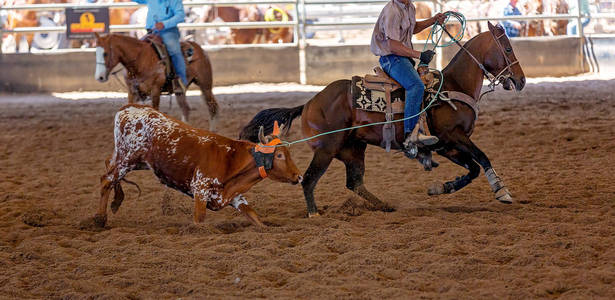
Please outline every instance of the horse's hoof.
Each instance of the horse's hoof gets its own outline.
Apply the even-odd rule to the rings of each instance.
[[[383,205],[383,206],[380,210],[383,212],[395,212],[396,210],[395,208],[387,204],[388,205]]]
[[[436,183],[432,183],[430,187],[428,189],[427,194],[431,196],[435,195],[439,195],[444,193],[444,184],[440,182],[434,182]]]
[[[321,215],[317,212],[313,213],[308,213],[308,218],[318,217]]]
[[[507,204],[512,204],[514,200],[513,199],[510,193],[506,187],[504,187],[500,189],[495,193],[495,198],[502,203]]]

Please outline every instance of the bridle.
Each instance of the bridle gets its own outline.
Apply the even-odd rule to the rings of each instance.
[[[483,64],[478,61],[475,57],[448,32],[443,25],[443,30],[451,39],[455,41],[458,46],[462,49],[469,55],[482,71],[484,76],[490,81],[488,85],[489,89],[481,94],[477,102],[486,94],[495,91],[496,86],[503,83],[509,79],[513,75],[511,67],[519,63],[518,60],[511,62],[501,44],[500,39],[501,37],[506,35],[505,32],[500,35],[496,37],[493,31],[489,30],[500,52],[505,59],[506,65],[503,69],[494,76],[488,71]]]

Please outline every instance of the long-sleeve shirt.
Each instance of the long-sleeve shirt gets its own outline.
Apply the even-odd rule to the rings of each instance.
[[[512,37],[518,37],[520,33],[519,34],[519,29],[515,28],[515,24],[522,24],[521,22],[508,20],[507,21],[503,21],[501,22],[505,29],[507,36]],[[507,16],[522,15],[518,8],[514,7],[510,4],[508,4],[504,10],[504,15]]]
[[[185,17],[184,6],[183,8],[182,0],[131,0],[141,4],[147,4],[148,10],[146,20],[146,29],[154,29],[156,22],[162,22],[164,26],[164,30],[176,27],[180,23],[184,21]]]

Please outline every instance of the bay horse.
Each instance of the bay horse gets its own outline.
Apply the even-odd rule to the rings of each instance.
[[[117,65],[121,63],[127,70],[125,81],[128,88],[128,102],[144,101],[147,96],[151,97],[153,107],[157,110],[159,109],[160,97],[167,80],[165,72],[165,67],[150,43],[129,36],[113,33],[103,36],[96,34],[96,68],[95,79],[101,82],[106,82],[112,69]],[[202,100],[208,105],[210,118],[209,131],[216,131],[216,118],[218,110],[218,104],[212,92],[212,68],[209,58],[203,49],[197,44],[193,42],[182,42],[182,52],[185,47],[192,47],[193,53],[191,60],[186,63],[186,74],[189,84],[194,83],[200,87]],[[184,93],[175,93],[178,104],[182,111],[182,121],[187,122],[189,118],[189,106]]]
[[[497,199],[505,203],[512,203],[512,197],[495,172],[488,158],[470,139],[475,124],[475,112],[467,105],[460,103],[455,109],[448,105],[435,105],[427,111],[427,124],[431,134],[439,137],[439,142],[425,150],[434,151],[470,171],[469,173],[446,183],[436,183],[428,189],[428,194],[432,195],[456,192],[467,185],[480,174],[479,163],[483,168]],[[506,90],[522,90],[525,84],[525,77],[503,28],[488,23],[489,31],[478,34],[464,45],[467,51],[460,50],[442,72],[444,79],[442,90],[461,92],[479,100],[484,76],[494,76]],[[308,217],[317,216],[318,212],[313,193],[315,186],[334,158],[344,162],[346,169],[346,187],[366,200],[369,208],[374,210],[393,211],[394,209],[367,190],[363,181],[365,167],[364,158],[367,144],[382,146],[382,125],[377,125],[319,136],[307,142],[314,152],[313,158],[303,177],[302,185],[307,206]],[[301,116],[302,132],[305,137],[311,137],[321,133],[371,123],[385,121],[385,114],[365,111],[352,108],[351,80],[339,80],[330,84],[305,104],[292,108],[274,108],[261,111],[245,126],[240,134],[240,138],[254,140],[259,127],[264,124],[267,128],[266,132],[271,132],[271,124],[275,119],[290,126],[293,119]],[[396,140],[404,141],[403,126],[396,126]],[[468,53],[471,53],[489,74],[485,74]],[[398,114],[396,119],[402,118]]]

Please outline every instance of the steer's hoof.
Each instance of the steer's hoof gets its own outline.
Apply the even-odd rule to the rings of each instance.
[[[387,203],[384,203],[380,206],[379,210],[383,212],[395,212],[396,210],[396,208],[392,206]]]
[[[512,204],[514,201],[510,193],[506,187],[504,187],[500,189],[495,193],[495,198],[502,203],[508,204]]]
[[[106,224],[107,218],[107,216],[106,215],[102,215],[96,214],[93,219],[95,225],[101,228],[104,228]]]
[[[427,194],[431,196],[435,195],[439,195],[444,193],[444,184],[440,182],[435,182],[430,185],[428,189]]]

